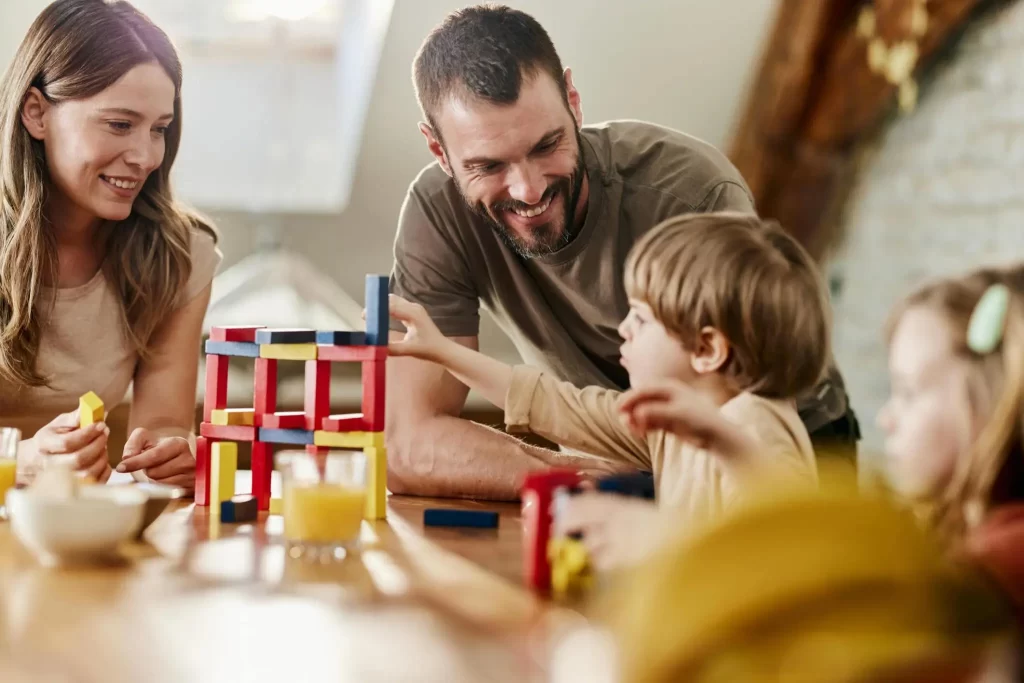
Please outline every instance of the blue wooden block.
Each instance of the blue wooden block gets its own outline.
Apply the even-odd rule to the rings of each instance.
[[[258,440],[265,443],[300,445],[309,445],[314,443],[314,431],[295,429],[282,429],[260,428],[258,434]]]
[[[259,358],[259,345],[254,343],[240,342],[227,342],[207,340],[205,344],[205,353],[212,355]]]
[[[494,528],[498,528],[499,516],[498,512],[449,509],[426,509],[424,513],[424,526]]]
[[[256,331],[255,339],[257,344],[289,344],[316,343],[317,335],[317,331],[310,329],[265,328]]]
[[[222,501],[220,507],[220,521],[226,523],[234,523],[252,521],[256,521],[258,514],[258,502],[255,497],[249,495],[247,496],[236,496],[229,500]]]
[[[382,275],[367,275],[365,289],[366,329],[367,345],[384,346],[388,345],[389,319],[389,277]]]
[[[317,331],[316,336],[316,343],[319,345],[344,346],[362,346],[367,344],[366,339],[366,333],[361,331]]]

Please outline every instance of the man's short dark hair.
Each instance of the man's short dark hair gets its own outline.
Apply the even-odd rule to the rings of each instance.
[[[562,64],[549,35],[534,18],[523,12],[499,5],[478,5],[453,12],[426,37],[413,63],[413,77],[418,100],[428,122],[439,135],[434,117],[444,99],[454,94],[474,96],[497,104],[512,104],[518,100],[523,78],[545,73],[552,77],[566,98]]]

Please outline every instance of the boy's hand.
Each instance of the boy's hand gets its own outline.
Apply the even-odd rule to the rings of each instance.
[[[661,543],[663,536],[662,520],[655,505],[645,500],[604,493],[584,493],[571,497],[560,512],[555,531],[559,534],[582,533],[582,539],[593,567],[599,572],[623,568],[640,563]]]
[[[403,323],[407,329],[404,339],[399,342],[393,342],[389,344],[389,354],[397,356],[410,356],[426,360],[434,360],[438,351],[446,340],[425,310],[423,306],[408,301],[396,295],[389,295],[389,313],[391,317]]]
[[[652,385],[627,391],[619,398],[619,409],[626,425],[637,434],[643,434],[648,431],[659,430],[670,432],[699,448],[710,449],[724,457],[741,457],[749,454],[755,447],[751,440],[735,425],[724,418],[717,407],[693,388],[677,380],[667,380]]]

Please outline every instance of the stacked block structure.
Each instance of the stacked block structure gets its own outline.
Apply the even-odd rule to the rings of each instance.
[[[324,454],[331,449],[362,449],[366,455],[368,488],[366,519],[383,519],[386,512],[386,452],[384,440],[386,362],[388,353],[388,276],[372,275],[366,277],[366,331],[319,331],[307,329],[273,329],[262,327],[214,327],[206,344],[206,365],[204,411],[197,444],[196,505],[218,509],[228,492],[221,481],[217,491],[210,488],[214,468],[212,454],[223,459],[226,449],[215,444],[242,442],[252,443],[252,493],[260,510],[271,510],[272,444],[303,445],[309,453]],[[337,362],[357,362],[362,364],[362,413],[330,416],[331,364]],[[305,387],[304,410],[292,412],[277,411],[277,367],[282,362],[305,362]],[[227,409],[228,363],[231,357],[252,358],[255,364],[253,408]]]

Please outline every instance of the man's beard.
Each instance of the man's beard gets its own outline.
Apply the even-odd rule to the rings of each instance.
[[[577,158],[573,173],[568,177],[560,178],[549,186],[538,204],[542,204],[549,199],[554,202],[560,194],[563,198],[564,214],[562,227],[560,231],[553,221],[532,229],[528,240],[522,238],[497,217],[501,215],[507,210],[526,210],[530,205],[514,200],[503,200],[492,205],[489,209],[482,202],[470,203],[460,184],[456,183],[464,200],[471,210],[485,220],[507,246],[523,258],[528,259],[554,253],[570,243],[576,234],[575,217],[586,169],[582,151],[582,139],[577,130]]]

